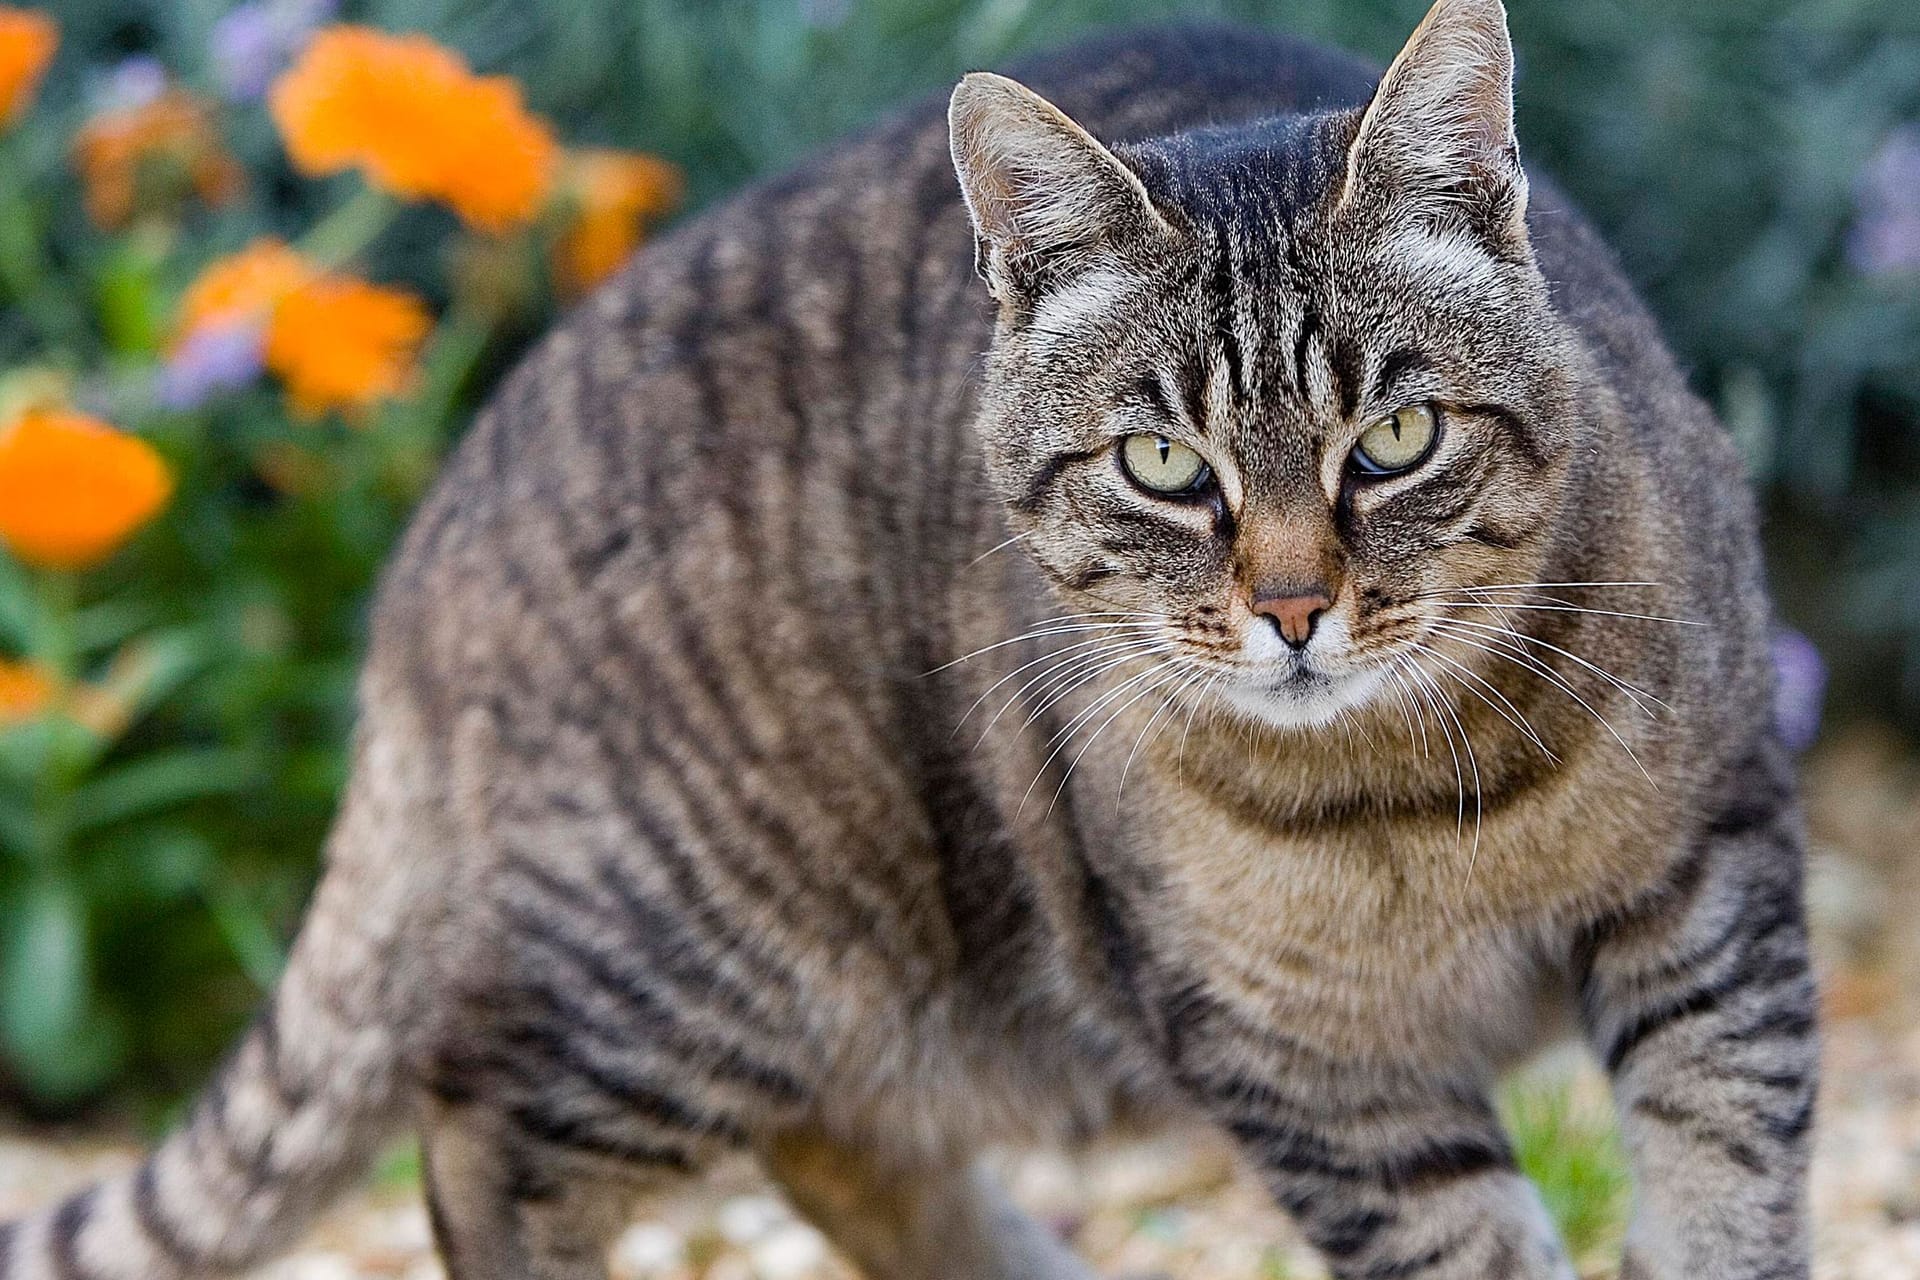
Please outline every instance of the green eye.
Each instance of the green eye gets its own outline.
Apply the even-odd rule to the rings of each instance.
[[[1121,450],[1122,463],[1132,479],[1146,489],[1160,494],[1183,494],[1195,492],[1211,480],[1211,471],[1204,459],[1193,449],[1158,435],[1136,434],[1125,437]]]
[[[1375,421],[1361,433],[1351,454],[1354,467],[1367,476],[1383,476],[1408,470],[1426,457],[1437,438],[1439,420],[1437,411],[1431,403],[1407,407]]]

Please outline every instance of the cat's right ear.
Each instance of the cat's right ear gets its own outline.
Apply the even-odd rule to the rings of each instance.
[[[1056,107],[1018,82],[989,72],[967,75],[953,92],[949,112],[951,154],[976,236],[976,266],[997,300],[1006,305],[1029,305],[1051,284],[1069,278],[1103,248],[1169,233],[1168,225],[1152,203],[1139,177],[1108,149]]]
[[[1336,209],[1369,191],[1432,225],[1466,227],[1493,250],[1528,256],[1525,216],[1528,187],[1520,162],[1514,124],[1514,57],[1502,0],[1437,0],[1385,74],[1362,115],[1348,153],[1345,177]]]

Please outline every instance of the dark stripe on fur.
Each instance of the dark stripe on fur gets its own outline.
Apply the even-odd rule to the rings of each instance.
[[[161,1251],[177,1268],[190,1271],[202,1267],[206,1260],[200,1251],[183,1239],[159,1199],[157,1167],[150,1160],[139,1169],[134,1178],[132,1199],[136,1218],[149,1242]]]
[[[98,1188],[90,1188],[66,1200],[58,1209],[51,1224],[49,1254],[55,1276],[60,1280],[88,1280],[91,1274],[78,1257],[78,1237],[90,1218]]]
[[[1012,502],[1018,510],[1029,515],[1037,513],[1042,507],[1049,492],[1070,467],[1088,462],[1106,453],[1105,448],[1064,452],[1051,456],[1028,482],[1025,491]]]

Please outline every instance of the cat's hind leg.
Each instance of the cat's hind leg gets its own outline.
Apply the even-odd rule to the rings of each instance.
[[[766,1165],[798,1209],[812,1221],[872,1280],[1094,1280],[1094,1272],[1051,1232],[1013,1205],[990,1177],[970,1158],[895,1160],[861,1146],[809,1131],[784,1134],[765,1153]]]
[[[424,1182],[435,1241],[449,1280],[607,1280],[609,1250],[616,1234],[630,1220],[636,1201],[691,1172],[678,1160],[640,1150],[586,1161],[575,1152],[558,1150],[527,1135],[507,1116],[480,1108],[445,1109],[424,1129]]]

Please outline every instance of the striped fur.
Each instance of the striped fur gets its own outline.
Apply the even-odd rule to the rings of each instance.
[[[1640,1184],[1628,1274],[1660,1280],[1806,1276],[1804,1175],[1816,1059],[1792,780],[1770,729],[1765,596],[1739,461],[1585,224],[1512,157],[1507,38],[1497,0],[1441,0],[1363,118],[1374,76],[1346,57],[1272,35],[1201,26],[1117,37],[1020,69],[1024,82],[970,78],[944,121],[936,103],[739,197],[661,242],[540,346],[471,429],[384,580],[364,681],[360,754],[322,884],[283,987],[189,1121],[139,1172],[5,1229],[0,1280],[183,1280],[237,1271],[286,1242],[392,1133],[423,1134],[434,1228],[453,1280],[595,1280],[634,1195],[749,1150],[871,1274],[909,1280],[1083,1280],[1085,1269],[973,1171],[980,1144],[1069,1139],[1125,1117],[1208,1119],[1232,1134],[1342,1277],[1409,1280],[1570,1275],[1488,1101],[1501,1068],[1578,1020],[1615,1077]],[[1439,443],[1415,471],[1362,484],[1346,464],[1355,434],[1378,413],[1427,399],[1446,406]],[[1129,430],[1189,441],[1210,463],[1212,488],[1169,500],[1127,482],[1115,444]],[[1334,602],[1297,653],[1250,610],[1253,598],[1315,589]]]

